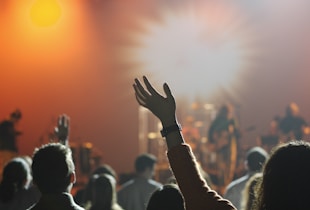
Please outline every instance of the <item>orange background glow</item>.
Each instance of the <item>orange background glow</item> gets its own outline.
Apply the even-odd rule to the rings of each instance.
[[[147,74],[159,90],[167,80],[179,101],[197,99],[218,105],[227,100],[232,101],[238,108],[238,115],[242,127],[256,126],[256,131],[245,135],[243,141],[250,145],[254,142],[256,136],[266,132],[269,121],[276,115],[283,115],[285,107],[289,102],[294,101],[300,106],[301,113],[310,124],[309,69],[310,46],[308,42],[310,13],[308,0],[291,1],[269,1],[265,0],[257,2],[214,0],[205,1],[195,0],[190,3],[184,1],[132,0],[128,1],[76,0],[45,0],[56,3],[45,20],[40,19],[38,10],[44,10],[36,4],[42,0],[0,0],[0,119],[4,119],[16,108],[21,109],[23,116],[18,127],[24,133],[18,140],[18,146],[21,154],[31,155],[34,148],[48,141],[48,134],[53,130],[58,114],[67,113],[71,119],[71,143],[91,142],[98,153],[102,155],[102,161],[112,165],[119,172],[133,172],[133,160],[139,152],[138,139],[139,128],[138,107],[133,94],[132,86],[133,78]],[[232,54],[233,61],[226,62],[227,52],[213,53],[212,49],[228,49]],[[196,40],[190,32],[195,29],[198,34],[202,28],[203,32]],[[226,68],[237,69],[235,73],[225,72]],[[204,54],[216,56],[204,58]],[[229,43],[224,46],[220,45],[225,41]],[[176,66],[182,66],[182,73]],[[217,63],[210,67],[210,62]],[[189,46],[194,48],[187,52]]]

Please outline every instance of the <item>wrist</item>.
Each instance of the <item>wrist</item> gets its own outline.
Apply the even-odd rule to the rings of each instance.
[[[175,123],[171,125],[165,127],[164,125],[161,131],[160,131],[163,138],[165,138],[171,133],[176,132],[180,132],[182,129],[181,125],[177,123]]]
[[[170,118],[169,118],[161,120],[162,126],[164,127],[168,127],[173,125],[178,124],[176,117],[172,117]]]

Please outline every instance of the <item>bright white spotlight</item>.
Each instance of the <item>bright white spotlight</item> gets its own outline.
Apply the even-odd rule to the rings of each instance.
[[[141,67],[144,71],[148,71],[152,74],[158,76],[161,81],[165,81],[169,78],[169,83],[180,93],[208,96],[215,90],[220,87],[227,87],[248,62],[249,49],[246,43],[248,40],[242,25],[242,20],[236,12],[229,7],[217,7],[216,11],[212,8],[205,7],[200,5],[195,8],[185,8],[176,12],[172,10],[161,12],[161,18],[158,22],[152,21],[146,21],[142,23],[146,33],[135,33],[132,38],[137,45],[126,49],[126,57],[128,61],[142,64]]]

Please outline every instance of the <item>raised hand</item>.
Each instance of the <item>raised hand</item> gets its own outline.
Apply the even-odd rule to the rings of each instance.
[[[176,103],[168,85],[165,83],[163,87],[166,97],[163,96],[156,91],[145,76],[143,76],[143,79],[146,89],[142,86],[141,82],[137,79],[135,79],[135,83],[133,85],[135,91],[135,95],[137,100],[140,105],[148,109],[157,117],[158,117],[162,124],[163,128],[169,129],[173,126],[173,132],[169,131],[169,135],[165,135],[168,148],[169,149],[181,144],[185,142],[184,141],[178,125],[177,127],[176,108]]]
[[[68,116],[64,114],[58,117],[58,122],[54,132],[58,139],[60,143],[65,144],[63,145],[68,145],[69,135],[69,122],[70,120]]]
[[[158,117],[164,126],[168,126],[176,123],[176,115],[175,117],[176,109],[176,105],[175,100],[172,94],[171,93],[169,86],[165,83],[164,82],[163,88],[166,95],[166,97],[165,97],[158,93],[150,83],[147,78],[148,77],[143,76],[143,79],[146,89],[142,86],[141,82],[136,78],[134,83],[133,86],[135,91],[135,95],[137,100],[140,105],[148,109],[157,117]]]

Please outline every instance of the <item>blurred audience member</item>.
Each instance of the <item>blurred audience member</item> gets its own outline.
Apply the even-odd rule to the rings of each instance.
[[[281,145],[275,149],[266,163],[265,168],[264,166],[262,181],[258,188],[259,189],[258,194],[257,210],[299,210],[303,210],[310,209],[309,197],[310,181],[310,143],[301,140],[297,141],[295,140]]]
[[[117,202],[116,185],[116,181],[114,177],[110,175],[105,173],[100,173],[102,174],[96,174],[92,177],[90,186],[91,190],[91,200],[90,207],[85,208],[87,209],[92,210],[123,210],[123,209]]]
[[[39,201],[29,209],[34,210],[52,210],[56,209],[61,210],[81,210],[85,209],[77,205],[74,201],[72,196],[70,192],[74,183],[76,179],[75,174],[75,167],[73,162],[72,157],[71,149],[61,143],[49,143],[35,150],[33,157],[32,167],[33,177],[34,182],[38,187],[42,195]]]
[[[162,186],[162,184],[152,179],[154,175],[154,168],[157,160],[156,157],[150,154],[142,154],[137,157],[135,161],[135,165],[136,177],[130,180],[123,184],[118,192],[119,203],[124,209],[129,210],[145,210],[147,204],[151,195],[154,191]]]
[[[30,168],[27,162],[23,158],[17,157],[8,162],[5,166],[3,172],[3,178],[0,184],[0,209],[7,210],[24,210],[28,208],[39,200],[39,194],[30,189],[31,181],[32,180]]]
[[[183,197],[176,184],[165,184],[162,188],[158,189],[152,194],[147,206],[146,210],[185,210],[184,200]]]
[[[251,178],[251,176],[258,172],[262,170],[264,164],[268,157],[268,153],[262,148],[260,147],[254,147],[247,152],[246,156],[245,167],[247,170],[247,174],[233,181],[227,186],[226,191],[223,197],[231,201],[237,209],[240,209],[241,207],[242,192],[245,186],[247,181]]]
[[[103,164],[94,170],[89,178],[88,182],[85,187],[82,188],[78,190],[74,196],[74,199],[76,203],[82,206],[87,206],[91,199],[92,193],[91,187],[92,179],[94,176],[95,175],[107,174],[112,176],[116,181],[117,179],[117,175],[115,171],[111,166],[107,164]]]
[[[254,210],[257,205],[257,189],[262,178],[262,173],[256,173],[248,180],[242,193],[241,206],[240,210]]]

